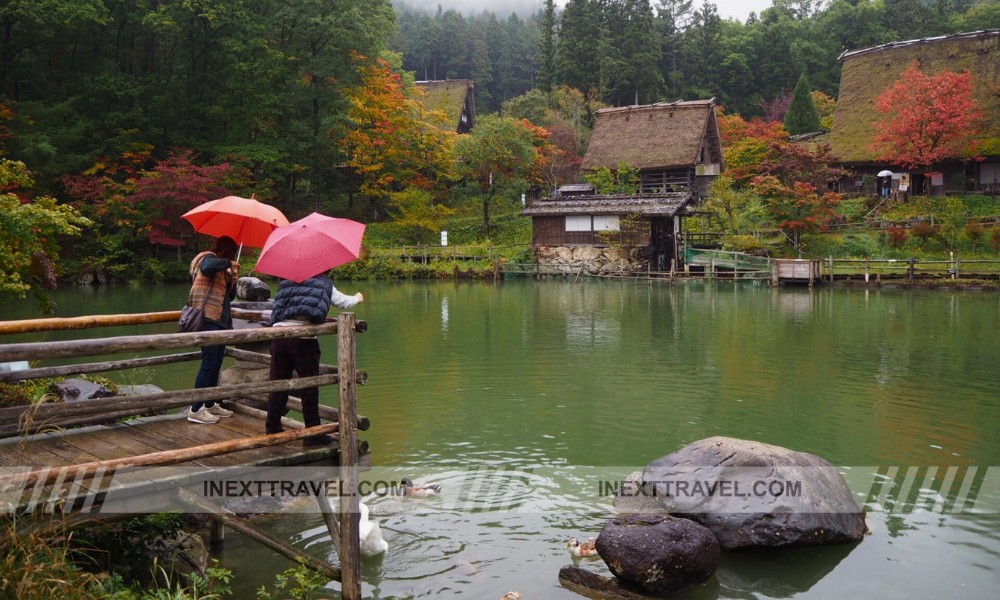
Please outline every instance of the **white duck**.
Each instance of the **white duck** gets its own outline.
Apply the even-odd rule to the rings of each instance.
[[[359,526],[360,550],[362,556],[369,557],[375,556],[383,553],[388,550],[388,543],[383,539],[381,529],[378,523],[373,521],[369,520],[369,508],[365,503],[359,502],[360,519]]]
[[[581,543],[575,538],[570,538],[566,545],[568,546],[571,554],[576,557],[592,557],[597,556],[596,541],[593,537]]]

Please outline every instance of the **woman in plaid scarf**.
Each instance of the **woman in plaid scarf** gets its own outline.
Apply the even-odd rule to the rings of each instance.
[[[238,248],[235,240],[227,236],[217,238],[212,250],[200,253],[192,260],[189,271],[193,281],[188,300],[189,305],[203,308],[204,320],[201,331],[232,329],[232,318],[230,304],[236,293],[236,285],[239,275],[239,265],[235,260]],[[196,378],[195,388],[215,387],[218,383],[225,353],[225,345],[203,346],[201,366]],[[221,418],[230,417],[233,413],[214,401],[194,403],[187,411],[187,420],[196,423],[215,423]]]

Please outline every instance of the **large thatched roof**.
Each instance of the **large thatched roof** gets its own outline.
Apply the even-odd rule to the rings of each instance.
[[[722,164],[721,145],[715,113],[715,100],[682,101],[649,105],[604,109],[598,111],[586,155],[581,166],[585,170],[605,168],[614,169],[624,163],[639,169],[667,169],[691,166],[703,162]],[[709,156],[704,160],[700,160],[703,144],[707,145],[706,151]]]
[[[426,94],[423,100],[424,106],[430,110],[438,110],[444,112],[448,119],[448,123],[458,131],[471,129],[475,122],[474,84],[473,80],[459,79],[450,79],[434,81],[418,81],[414,84],[423,89]],[[460,120],[463,112],[468,112],[469,123],[463,124]]]
[[[830,137],[833,154],[846,163],[874,162],[874,153],[869,147],[875,134],[872,125],[880,116],[874,105],[875,99],[897,80],[913,60],[919,60],[923,72],[933,74],[946,70],[959,72],[967,69],[973,76],[974,94],[985,117],[982,153],[989,156],[1000,156],[1000,29],[886,44],[861,50],[845,52],[839,57],[843,63],[839,95]]]
[[[564,197],[552,199],[548,198],[537,201],[521,211],[522,216],[551,216],[587,214],[594,215],[615,215],[672,216],[685,207],[692,197],[688,191],[654,195],[597,195]]]

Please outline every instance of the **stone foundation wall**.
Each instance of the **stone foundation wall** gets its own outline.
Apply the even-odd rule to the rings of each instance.
[[[624,272],[646,271],[649,262],[640,256],[640,248],[542,246],[535,250],[535,258],[541,273],[564,274],[576,274],[583,268],[583,274],[610,274]]]

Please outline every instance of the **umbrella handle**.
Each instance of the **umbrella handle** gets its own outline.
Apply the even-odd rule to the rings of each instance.
[[[243,243],[241,242],[239,247],[238,252],[236,259],[237,264],[238,263],[240,259],[241,251],[242,251]]]

